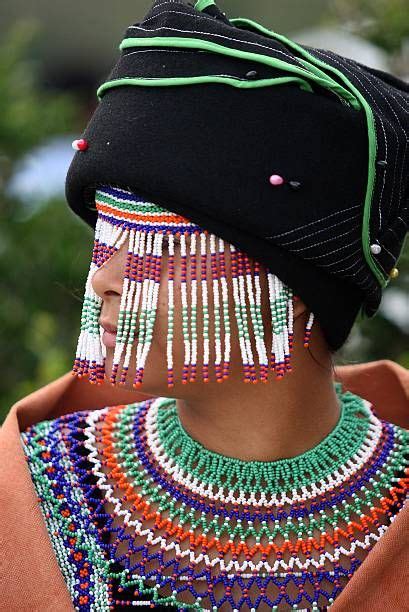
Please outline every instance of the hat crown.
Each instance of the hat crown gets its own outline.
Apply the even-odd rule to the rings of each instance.
[[[190,220],[231,242],[270,267],[284,282],[291,286],[317,315],[333,346],[338,345],[356,316],[359,305],[369,317],[374,314],[401,251],[409,223],[407,155],[409,93],[402,81],[327,50],[303,46],[246,18],[227,19],[213,2],[199,1],[194,6],[178,1],[155,0],[142,21],[129,27],[121,44],[122,54],[107,81],[99,89],[100,103],[84,135],[89,145],[86,152],[77,152],[67,177],[67,198],[70,206],[89,223],[95,225],[95,211],[91,211],[96,184],[109,184],[125,187]],[[269,181],[272,176],[282,177],[279,185]],[[323,294],[334,293],[333,301]],[[334,316],[343,320],[334,325]]]

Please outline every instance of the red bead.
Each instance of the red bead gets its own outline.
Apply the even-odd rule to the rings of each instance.
[[[83,139],[77,139],[73,141],[72,145],[73,149],[81,151],[83,151],[87,150],[89,145],[87,140]]]

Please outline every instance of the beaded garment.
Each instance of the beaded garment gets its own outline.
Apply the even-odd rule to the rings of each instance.
[[[354,394],[342,391],[340,383],[334,383],[340,406],[340,417],[334,429],[315,447],[295,457],[268,462],[238,460],[209,451],[191,437],[180,424],[174,398],[156,398],[139,403],[78,412],[31,426],[21,434],[28,464],[53,548],[76,610],[114,610],[173,607],[183,610],[327,610],[402,508],[409,490],[409,431],[378,418],[372,404]]]

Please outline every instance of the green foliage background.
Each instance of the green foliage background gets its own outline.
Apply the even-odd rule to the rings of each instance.
[[[72,95],[42,90],[38,85],[38,66],[30,60],[30,47],[38,33],[31,23],[18,23],[0,45],[0,292],[0,343],[1,347],[0,420],[15,401],[63,374],[71,368],[72,356],[75,352],[85,273],[89,263],[93,240],[90,229],[76,219],[62,200],[54,199],[43,203],[34,215],[30,214],[26,204],[7,195],[6,184],[17,164],[26,153],[53,135],[72,132],[80,128],[78,101]]]
[[[78,335],[84,285],[92,251],[93,232],[71,212],[65,202],[59,199],[52,199],[40,206],[35,214],[30,214],[25,204],[7,195],[5,188],[19,160],[28,152],[52,135],[81,132],[84,121],[80,102],[73,95],[43,90],[38,84],[38,67],[30,61],[30,46],[37,33],[30,24],[22,23],[14,28],[0,46],[0,287],[1,293],[0,310],[1,376],[0,383],[0,421],[14,402],[58,377],[71,369]],[[353,20],[358,25],[363,18],[362,30],[365,35],[390,52],[397,53],[402,43],[409,35],[409,11],[403,9],[406,2],[398,0],[340,0],[332,6],[330,18]],[[379,312],[372,320],[356,321],[350,340],[336,356],[337,364],[389,358],[409,368],[409,336]],[[409,250],[407,242],[399,262],[400,277],[391,284],[409,294]]]

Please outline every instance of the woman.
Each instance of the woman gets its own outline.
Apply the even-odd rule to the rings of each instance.
[[[100,90],[101,102],[81,140],[67,179],[67,202],[95,230],[95,239],[73,372],[15,404],[2,430],[3,453],[14,477],[9,480],[5,516],[11,523],[5,548],[9,565],[4,593],[5,609],[100,610],[171,606],[179,609],[262,610],[404,610],[406,605],[408,453],[408,373],[388,360],[333,370],[332,355],[345,341],[358,312],[374,315],[384,286],[393,278],[408,223],[403,151],[407,97],[403,83],[334,55],[316,49],[314,54],[250,21],[227,19],[212,2],[184,3],[156,1],[144,21],[129,28],[118,65]],[[35,582],[31,586],[25,574],[34,570]]]

